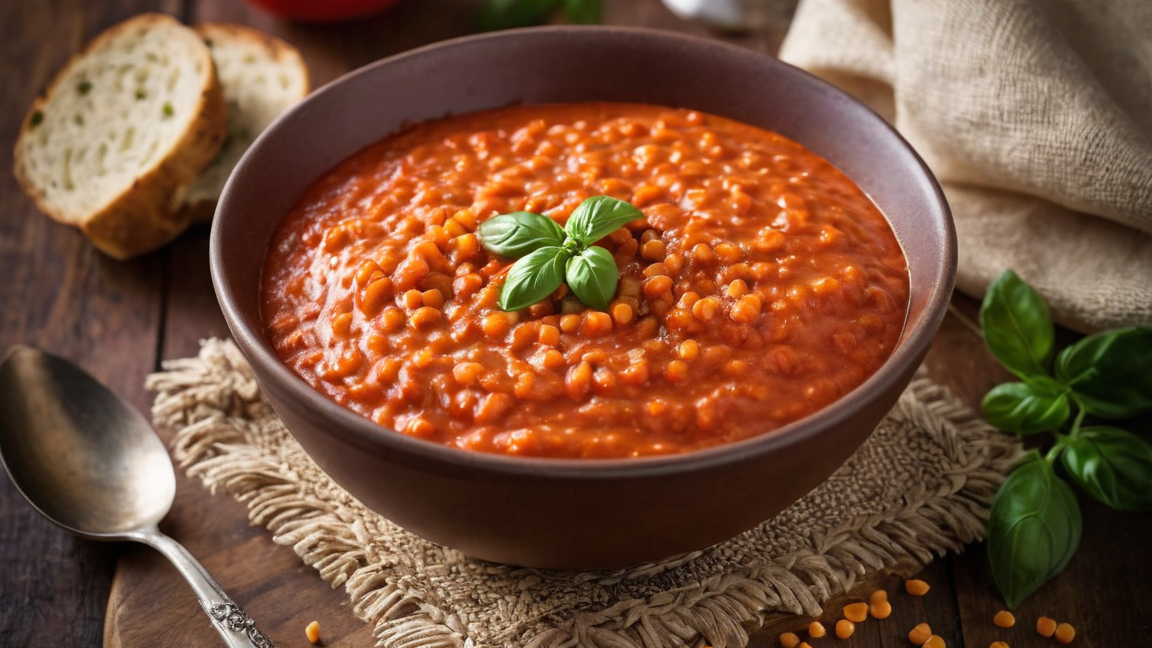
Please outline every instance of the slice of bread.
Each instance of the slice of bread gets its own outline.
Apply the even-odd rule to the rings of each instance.
[[[213,212],[198,205],[217,201],[229,175],[243,154],[259,134],[283,112],[306,96],[310,86],[308,71],[298,51],[289,44],[261,32],[235,24],[207,23],[196,28],[210,49],[228,108],[228,132],[224,144],[216,158],[190,187],[184,198],[184,203],[196,210],[198,220],[210,220]]]
[[[100,250],[122,260],[152,250],[174,238],[188,226],[189,215],[177,208],[185,188],[217,154],[226,133],[227,109],[208,48],[197,33],[164,14],[143,14],[106,30],[59,72],[44,96],[36,99],[24,121],[14,149],[16,177],[42,211],[57,220],[80,228]]]

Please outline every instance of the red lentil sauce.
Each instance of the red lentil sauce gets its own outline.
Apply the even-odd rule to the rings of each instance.
[[[858,187],[826,161],[778,134],[699,112],[633,104],[590,103],[505,108],[424,123],[359,151],[310,187],[273,236],[262,281],[263,317],[268,338],[283,361],[319,392],[384,426],[441,444],[485,452],[544,457],[628,457],[687,452],[762,434],[819,410],[859,385],[883,363],[902,332],[908,297],[907,262],[885,219]],[[618,291],[607,312],[588,309],[562,287],[550,299],[518,312],[504,313],[495,303],[511,260],[488,254],[474,233],[479,223],[495,215],[521,210],[545,214],[562,224],[584,198],[602,194],[629,201],[646,216],[598,243],[613,253],[620,271]]]

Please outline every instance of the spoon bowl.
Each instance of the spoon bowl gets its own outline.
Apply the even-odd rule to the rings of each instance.
[[[164,445],[141,414],[77,366],[68,361],[24,345],[11,348],[0,365],[0,460],[21,494],[43,516],[66,531],[85,538],[108,541],[136,541],[153,547],[166,556],[194,589],[201,606],[230,648],[270,648],[275,645],[257,628],[251,618],[230,599],[202,565],[177,542],[160,532],[157,525],[170,509],[175,497],[175,474]]]
[[[64,530],[90,539],[117,540],[126,532],[155,525],[168,513],[175,496],[175,474],[163,444],[143,416],[94,379],[69,362],[23,345],[11,349],[0,370],[0,457],[22,495],[45,517]]]

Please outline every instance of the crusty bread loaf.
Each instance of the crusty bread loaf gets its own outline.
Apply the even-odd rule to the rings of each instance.
[[[190,187],[184,198],[185,203],[193,207],[200,203],[217,201],[229,175],[243,154],[259,134],[284,111],[305,97],[309,90],[309,77],[307,69],[298,51],[289,44],[261,32],[235,24],[207,23],[196,28],[209,46],[228,107],[228,132],[224,144],[216,158]],[[197,209],[200,218],[211,218],[211,210]]]
[[[16,177],[41,210],[56,220],[79,227],[98,248],[113,257],[125,259],[154,249],[176,237],[188,224],[188,216],[178,206],[185,188],[217,154],[225,135],[227,109],[209,51],[198,34],[167,15],[145,13],[106,30],[59,72],[44,96],[34,102],[22,126],[14,152]]]

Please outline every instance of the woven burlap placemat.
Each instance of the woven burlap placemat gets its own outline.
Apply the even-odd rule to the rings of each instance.
[[[265,402],[246,362],[231,341],[207,340],[198,357],[167,362],[146,384],[156,394],[152,413],[157,424],[174,431],[173,454],[181,466],[215,492],[222,488],[248,507],[252,523],[268,527],[277,543],[288,545],[334,587],[344,586],[356,615],[374,625],[379,644],[397,648],[443,648],[465,646],[652,648],[667,646],[743,646],[760,618],[772,612],[820,615],[822,602],[851,588],[858,578],[913,560],[922,562],[981,538],[992,497],[1021,450],[1013,439],[988,427],[944,389],[919,376],[885,420],[848,462],[822,485],[776,517],[727,542],[673,559],[612,572],[548,572],[476,561],[412,535],[369,510],[335,484],[309,459]]]

